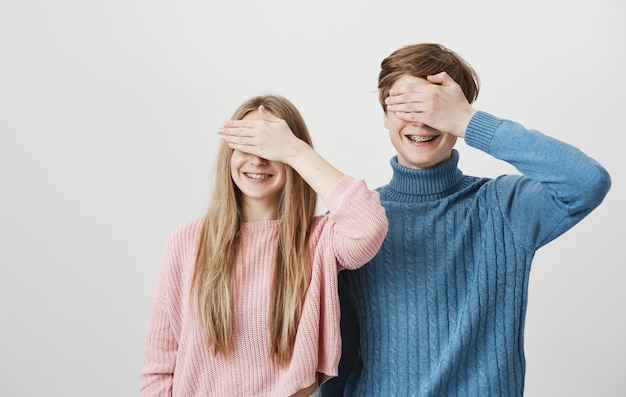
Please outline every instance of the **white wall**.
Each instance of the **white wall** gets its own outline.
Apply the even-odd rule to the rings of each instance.
[[[605,165],[613,176],[613,187],[602,206],[564,236],[538,252],[532,273],[526,332],[527,396],[623,396],[626,391],[626,300],[624,259],[625,179],[623,145],[626,92],[626,6],[618,0],[583,2],[530,0],[516,4],[494,1],[455,2],[437,1],[311,1],[306,3],[272,0],[244,3],[236,1],[134,0],[82,1],[7,0],[0,2],[0,242],[0,396],[138,396],[138,376],[152,290],[165,240],[174,226],[203,214],[209,193],[217,128],[241,101],[252,95],[273,92],[287,96],[300,108],[311,129],[317,149],[343,171],[366,179],[372,188],[387,182],[390,174],[388,162],[393,152],[382,124],[382,114],[377,101],[376,84],[380,60],[402,45],[428,41],[440,42],[462,54],[476,68],[484,84],[476,107],[575,144]],[[462,170],[489,177],[512,169],[460,144]]]

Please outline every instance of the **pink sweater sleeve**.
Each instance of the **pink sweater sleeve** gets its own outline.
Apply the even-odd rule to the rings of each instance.
[[[355,269],[365,264],[375,255],[382,244],[386,234],[388,225],[385,211],[380,202],[379,192],[369,190],[364,181],[355,179],[346,175],[331,192],[324,202],[329,211],[329,222],[333,223],[333,239],[338,262],[341,268],[350,269]]]
[[[144,360],[140,376],[141,382],[141,395],[144,397],[171,396],[172,388],[172,382],[176,359],[177,349],[177,343],[170,329],[166,311],[154,306],[148,333],[146,339],[146,348],[144,352]]]
[[[183,295],[181,278],[185,252],[184,244],[189,240],[193,241],[197,226],[191,223],[180,227],[172,233],[164,253],[152,300],[152,312],[144,346],[144,356],[140,374],[140,385],[142,397],[171,396],[174,371],[176,364],[180,326],[180,319],[173,318],[172,314],[181,312]]]

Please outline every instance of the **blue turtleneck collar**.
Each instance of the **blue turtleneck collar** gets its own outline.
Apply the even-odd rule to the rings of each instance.
[[[383,187],[381,193],[385,195],[382,199],[403,202],[427,201],[443,197],[461,188],[465,184],[461,184],[463,177],[462,171],[458,167],[459,155],[457,150],[453,149],[451,157],[446,161],[431,168],[425,169],[413,169],[405,167],[399,164],[397,160],[397,155],[391,158],[390,163],[393,171],[393,175],[390,182],[387,186]]]

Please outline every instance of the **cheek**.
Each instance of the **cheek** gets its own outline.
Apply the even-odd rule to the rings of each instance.
[[[237,174],[239,170],[248,160],[244,155],[237,151],[233,151],[233,153],[230,159],[230,165],[231,173],[236,174]]]
[[[453,135],[449,134],[446,134],[446,146],[450,148],[450,149],[454,147],[456,143],[457,139],[457,137]]]
[[[283,189],[286,184],[287,176],[287,174],[286,169],[283,167],[280,171],[280,175],[281,185]]]
[[[387,129],[391,132],[396,132],[401,130],[404,126],[408,124],[407,122],[399,118],[393,114],[387,114],[389,115],[385,115],[384,124],[386,129]]]
[[[396,116],[392,113],[385,113],[384,120],[384,127],[391,132],[392,131],[396,131],[400,130],[405,123],[404,121]]]

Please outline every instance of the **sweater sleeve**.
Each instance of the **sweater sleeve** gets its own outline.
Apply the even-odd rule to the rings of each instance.
[[[513,231],[529,246],[536,249],[548,243],[575,225],[600,204],[610,189],[611,181],[607,171],[596,161],[571,145],[547,136],[536,130],[529,130],[515,122],[498,118],[483,112],[477,112],[469,123],[465,137],[466,143],[514,166],[523,176],[504,176],[496,179],[498,202]]]
[[[385,211],[380,202],[379,193],[368,189],[364,181],[355,179],[346,175],[333,189],[324,202],[329,211],[329,222],[332,227],[333,240],[335,255],[341,268],[350,269],[355,269],[363,265],[373,257],[381,246],[387,232],[387,220]]]
[[[144,344],[144,355],[140,373],[140,388],[142,397],[160,397],[171,396],[173,376],[175,367],[178,344],[168,312],[168,300],[171,295],[168,291],[171,287],[172,275],[176,255],[174,254],[175,239],[172,235],[166,248],[163,258],[152,300],[152,311],[148,330]]]

